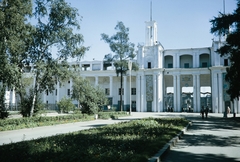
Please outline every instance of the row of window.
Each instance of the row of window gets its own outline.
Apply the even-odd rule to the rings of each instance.
[[[136,88],[131,88],[131,95],[136,95]],[[107,88],[105,90],[105,95],[110,95],[110,90],[111,89]],[[119,88],[118,93],[120,96],[121,94],[121,88]],[[124,88],[122,88],[122,95],[124,95]]]
[[[228,59],[224,59],[224,66],[229,66],[228,61]],[[206,62],[202,62],[202,66],[200,67],[208,67],[208,63]],[[190,64],[188,63],[184,63],[184,68],[190,68]],[[173,68],[173,64],[171,63],[169,63],[167,68]],[[151,69],[151,62],[148,62],[148,68]]]

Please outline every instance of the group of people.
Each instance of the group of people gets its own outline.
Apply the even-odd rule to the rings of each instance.
[[[204,110],[204,106],[202,106],[201,111],[202,119],[204,119],[204,113],[206,118],[208,117],[209,107],[207,105],[205,109]]]

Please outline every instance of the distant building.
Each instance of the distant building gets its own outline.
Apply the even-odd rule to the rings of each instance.
[[[221,57],[215,51],[221,46],[222,41],[213,39],[212,46],[201,48],[175,49],[165,49],[157,39],[157,23],[153,21],[146,22],[145,45],[138,45],[138,53],[135,61],[139,64],[139,70],[131,72],[131,90],[129,82],[130,81],[129,72],[123,78],[123,91],[120,90],[120,77],[116,76],[115,70],[112,62],[98,61],[94,60],[92,61],[72,62],[68,63],[72,66],[79,66],[81,76],[89,80],[94,85],[99,85],[104,91],[109,100],[109,105],[120,110],[120,93],[123,93],[124,110],[129,110],[130,102],[132,106],[132,111],[143,112],[165,112],[169,111],[180,112],[200,112],[202,106],[209,107],[211,113],[223,113],[229,105],[235,113],[240,113],[240,102],[236,100],[232,103],[226,92],[228,85],[224,79],[226,73],[226,69],[229,65],[229,61],[227,57]],[[72,79],[65,83],[57,83],[55,92],[51,94],[47,92],[42,94],[43,102],[49,105],[54,105],[65,96],[70,97],[73,83]],[[131,92],[131,102],[130,99],[130,90]],[[75,105],[78,103],[74,101]]]

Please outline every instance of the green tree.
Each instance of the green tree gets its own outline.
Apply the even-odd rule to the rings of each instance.
[[[80,59],[88,48],[83,46],[83,36],[78,33],[74,33],[74,29],[79,31],[80,27],[79,22],[81,20],[78,14],[77,9],[72,7],[67,3],[63,0],[35,0],[35,6],[36,4],[34,15],[37,21],[34,31],[32,35],[33,39],[29,55],[29,61],[34,67],[34,78],[33,98],[31,112],[31,117],[34,110],[34,104],[37,92],[43,92],[46,90],[52,92],[56,83],[61,80],[62,81],[69,79],[71,73],[68,69],[67,58],[75,58]],[[51,51],[54,47],[57,50],[56,55],[53,55]]]
[[[31,36],[32,26],[27,22],[27,18],[29,18],[32,14],[32,0],[3,0],[0,4],[0,70],[0,82],[2,82],[3,89],[15,89],[16,93],[19,94],[21,100],[23,96],[23,92],[25,91],[22,74],[26,65],[26,61],[28,57],[28,52],[31,42]]]
[[[228,56],[230,61],[230,66],[231,67],[227,68],[226,81],[229,82],[230,87],[227,93],[229,93],[232,100],[236,98],[239,99],[240,93],[240,81],[239,83],[240,77],[240,26],[240,1],[238,0],[237,3],[237,7],[235,11],[234,9],[234,12],[230,14],[226,14],[220,13],[220,17],[215,17],[210,21],[212,24],[211,33],[217,34],[220,36],[227,36],[226,40],[227,41],[223,43],[223,46],[219,49],[216,51],[222,56]],[[231,32],[229,32],[229,27],[231,30]]]
[[[103,40],[107,43],[108,43],[111,50],[116,55],[109,54],[105,55],[105,58],[103,58],[107,61],[115,63],[114,64],[117,76],[121,75],[120,76],[120,87],[121,91],[120,98],[120,109],[122,112],[123,108],[122,96],[123,90],[122,86],[123,82],[123,75],[126,75],[126,73],[129,69],[128,68],[128,61],[133,59],[136,55],[134,47],[135,46],[133,43],[129,42],[129,28],[126,28],[123,23],[124,22],[118,22],[115,28],[116,31],[117,29],[117,33],[114,35],[110,37],[106,34],[101,34],[102,40]],[[134,61],[132,64],[132,69],[134,70],[138,70],[138,66]]]
[[[101,88],[92,86],[88,80],[78,77],[73,79],[75,80],[74,81],[72,94],[72,98],[77,100],[83,113],[91,114],[95,114],[100,111],[102,107],[108,103],[108,101],[105,95],[103,90]]]

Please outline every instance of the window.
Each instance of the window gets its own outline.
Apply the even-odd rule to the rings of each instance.
[[[105,88],[105,95],[110,95],[110,89],[109,88]]]
[[[46,101],[46,104],[48,104],[48,101]]]
[[[184,63],[184,68],[189,68],[189,63]]]
[[[173,64],[171,63],[169,63],[168,66],[168,68],[173,68]]]
[[[131,108],[132,106],[132,111],[136,111],[136,101],[132,101]]]
[[[148,62],[148,68],[151,69],[151,62]]]
[[[55,95],[57,96],[57,88],[55,91]]]
[[[119,88],[119,95],[121,95],[121,88]],[[122,95],[124,95],[124,88],[122,88]]]
[[[70,96],[70,89],[67,89],[67,95]]]
[[[70,83],[70,80],[67,82]]]
[[[48,90],[46,90],[46,94],[48,97]]]
[[[224,66],[228,66],[228,59],[224,59]]]
[[[136,95],[136,88],[131,88],[131,95]]]
[[[207,62],[202,62],[202,67],[208,67],[207,64]]]

